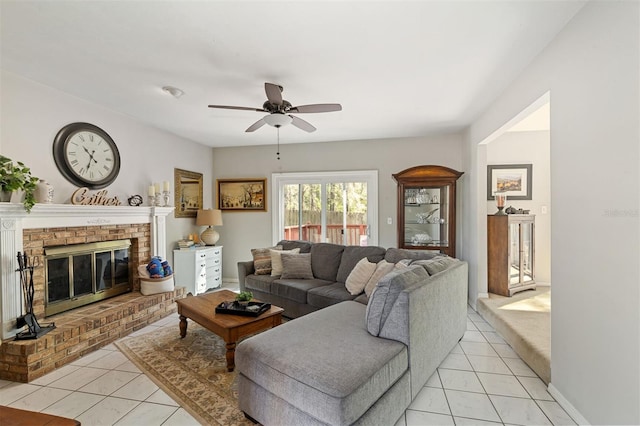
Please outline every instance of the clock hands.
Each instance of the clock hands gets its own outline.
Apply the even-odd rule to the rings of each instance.
[[[91,165],[91,161],[95,162],[97,165],[98,161],[93,158],[94,154],[95,154],[95,150],[94,149],[91,153],[86,147],[83,146],[83,148],[88,155],[89,153],[89,162],[87,166],[87,171],[88,171]]]

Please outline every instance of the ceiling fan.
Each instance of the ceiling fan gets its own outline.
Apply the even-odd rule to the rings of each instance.
[[[306,121],[290,114],[291,113],[316,113],[342,111],[341,105],[336,103],[324,104],[313,104],[296,106],[292,106],[290,102],[282,98],[283,87],[272,83],[264,83],[267,99],[261,108],[218,105],[208,105],[208,107],[213,108],[244,110],[270,113],[246,129],[246,132],[252,132],[267,124],[277,128],[290,124],[308,132],[312,132],[317,129]]]

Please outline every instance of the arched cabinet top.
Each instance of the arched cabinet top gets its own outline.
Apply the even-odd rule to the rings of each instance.
[[[456,180],[465,173],[443,166],[435,165],[421,165],[419,166],[415,166],[404,170],[391,176],[397,181],[401,181],[422,180],[432,178],[447,178]]]

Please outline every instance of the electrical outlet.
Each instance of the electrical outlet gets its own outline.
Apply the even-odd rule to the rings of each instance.
[[[391,217],[388,217],[387,219],[387,223],[388,225],[392,225],[393,222]]]
[[[541,206],[541,214],[547,214],[548,210],[547,212],[547,206]]]

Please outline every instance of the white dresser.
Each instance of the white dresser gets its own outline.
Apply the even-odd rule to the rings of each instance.
[[[222,246],[206,246],[195,249],[182,250],[178,249],[174,250],[174,259],[173,266],[175,277],[175,286],[179,286],[186,287],[186,292],[195,295],[203,293],[208,289],[217,288],[221,286],[222,282]]]

